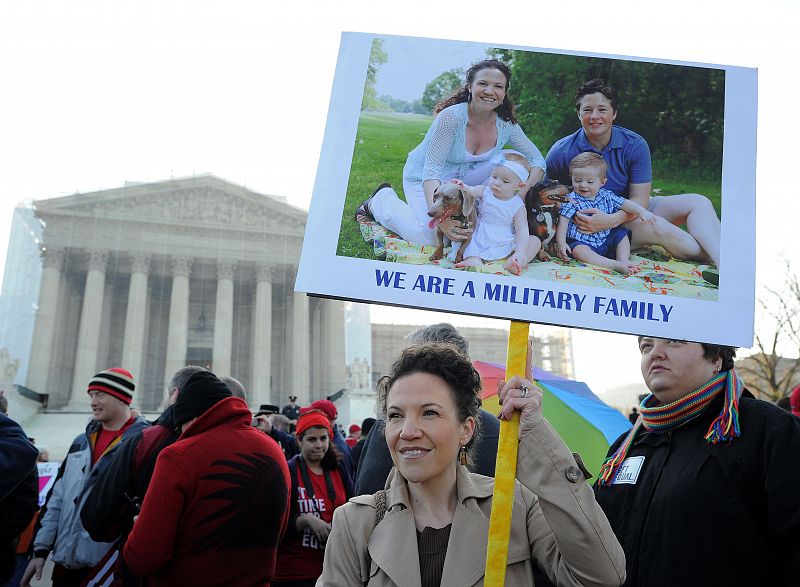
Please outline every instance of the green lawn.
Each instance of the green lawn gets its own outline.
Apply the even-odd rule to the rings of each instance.
[[[384,182],[391,183],[402,197],[402,172],[408,153],[421,142],[432,121],[432,117],[420,115],[406,114],[363,112],[360,118],[353,158],[346,194],[340,237],[337,249],[337,255],[362,258],[373,258],[372,247],[363,240],[354,217],[355,210],[373,191],[379,185]]]
[[[347,188],[337,255],[373,259],[372,246],[364,241],[354,219],[354,211],[373,191],[381,182],[391,183],[402,198],[402,171],[407,155],[423,138],[433,118],[421,115],[388,113],[364,112],[360,118],[350,175]],[[719,181],[660,175],[656,164],[653,187],[657,194],[666,195],[681,193],[701,193],[710,198],[719,216],[721,208],[721,186]]]

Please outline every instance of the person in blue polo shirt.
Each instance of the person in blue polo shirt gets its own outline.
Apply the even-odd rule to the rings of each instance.
[[[546,157],[547,176],[565,184],[570,184],[569,163],[577,154],[589,151],[601,155],[608,165],[606,189],[638,203],[658,216],[653,225],[630,221],[636,218],[622,210],[610,214],[594,209],[583,210],[575,214],[573,221],[582,232],[590,234],[624,224],[632,231],[631,242],[633,248],[648,244],[662,245],[674,256],[681,259],[711,262],[719,268],[720,222],[710,201],[704,196],[697,194],[684,194],[651,198],[652,177],[650,149],[645,139],[635,132],[613,124],[617,116],[618,99],[616,91],[602,80],[594,79],[584,83],[577,89],[575,98],[576,108],[582,128],[556,142]],[[686,224],[688,233],[678,227]]]

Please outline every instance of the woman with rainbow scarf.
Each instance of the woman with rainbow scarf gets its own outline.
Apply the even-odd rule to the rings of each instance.
[[[625,552],[627,564],[627,586],[664,585],[800,585],[800,509],[797,498],[800,487],[800,420],[770,403],[753,399],[733,370],[734,347],[639,336],[642,374],[650,393],[640,404],[640,416],[632,429],[613,444],[595,487],[596,496]]]

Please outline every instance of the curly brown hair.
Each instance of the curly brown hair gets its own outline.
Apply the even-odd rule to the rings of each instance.
[[[445,382],[450,389],[461,423],[472,417],[475,421],[475,432],[467,448],[469,452],[479,434],[479,419],[478,412],[482,404],[479,393],[482,387],[481,377],[473,366],[468,356],[450,343],[424,343],[407,347],[393,364],[390,373],[379,380],[377,388],[377,408],[379,413],[386,417],[388,393],[396,381],[402,377],[416,373],[425,373],[437,376]]]
[[[508,94],[508,90],[511,82],[511,70],[507,65],[496,59],[489,59],[480,61],[474,64],[467,70],[465,84],[457,89],[454,93],[436,104],[434,111],[437,114],[446,108],[453,105],[466,102],[470,102],[472,98],[469,88],[472,84],[478,72],[485,69],[497,69],[505,76],[506,80],[505,88],[506,94],[501,104],[496,110],[497,115],[502,119],[514,124],[518,123],[515,112],[515,107]]]

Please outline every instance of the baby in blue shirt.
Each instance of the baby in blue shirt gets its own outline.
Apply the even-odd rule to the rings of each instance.
[[[580,261],[631,275],[639,271],[639,266],[630,262],[630,230],[620,226],[590,234],[581,232],[571,220],[576,212],[591,208],[598,209],[609,214],[613,213],[620,209],[639,216],[638,221],[650,224],[655,223],[655,215],[637,203],[621,197],[602,187],[606,182],[607,165],[601,156],[592,152],[584,152],[573,158],[569,169],[572,182],[573,191],[570,195],[572,202],[562,205],[560,213],[562,218],[557,227],[556,234],[558,256],[565,261],[569,261],[568,253]]]

